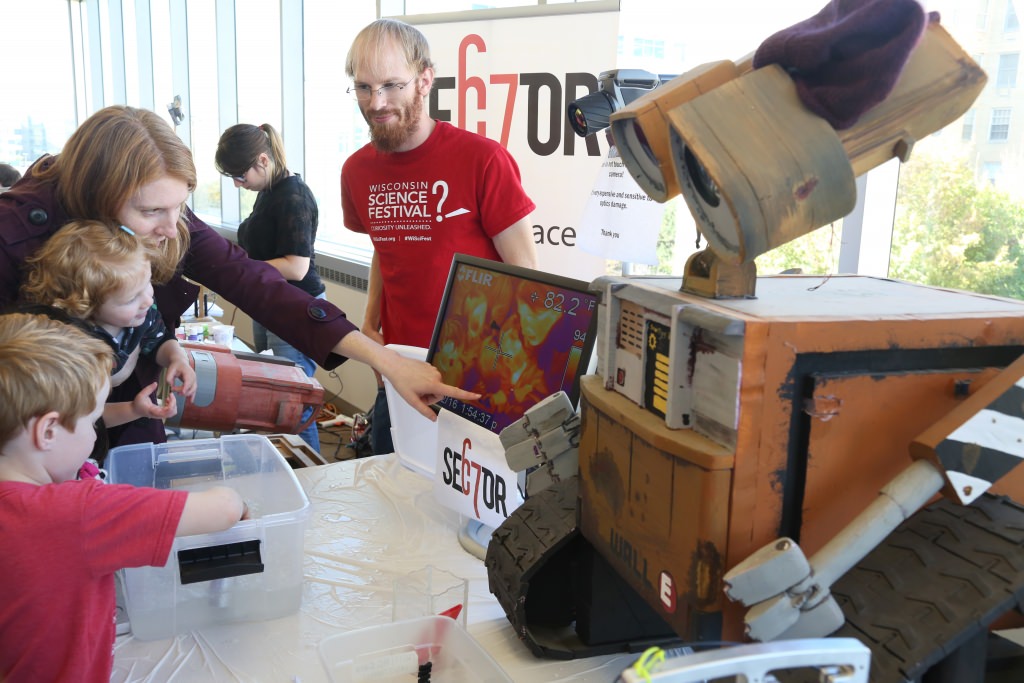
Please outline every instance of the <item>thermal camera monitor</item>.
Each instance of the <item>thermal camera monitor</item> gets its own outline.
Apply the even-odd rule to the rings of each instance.
[[[441,406],[496,433],[523,416],[526,410],[550,395],[564,390],[574,404],[578,401],[580,376],[586,372],[592,351],[596,324],[598,297],[585,282],[538,271],[459,254],[454,259],[426,359],[439,370],[445,383],[483,395],[480,400],[467,402],[445,397]]]

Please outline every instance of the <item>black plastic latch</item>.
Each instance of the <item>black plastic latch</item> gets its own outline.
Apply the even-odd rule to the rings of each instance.
[[[178,551],[179,574],[182,585],[251,574],[262,573],[264,569],[260,552],[260,539],[182,550]]]

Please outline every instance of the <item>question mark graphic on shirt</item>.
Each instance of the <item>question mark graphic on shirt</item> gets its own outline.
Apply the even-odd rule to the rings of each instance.
[[[436,219],[439,223],[443,220],[442,207],[448,195],[448,187],[446,182],[442,180],[437,180],[432,187],[432,194],[436,194],[439,187],[441,188],[442,192],[436,208],[437,214]]]

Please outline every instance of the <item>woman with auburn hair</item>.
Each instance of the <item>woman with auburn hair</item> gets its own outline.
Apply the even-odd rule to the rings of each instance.
[[[153,263],[154,279],[167,281],[154,289],[156,305],[167,327],[175,328],[181,315],[194,304],[201,284],[231,302],[328,370],[351,358],[364,362],[389,379],[402,396],[425,417],[437,419],[430,406],[444,395],[472,399],[475,395],[442,383],[438,371],[429,364],[408,359],[361,334],[338,307],[292,286],[272,265],[249,259],[243,249],[225,239],[194,215],[185,204],[197,181],[191,153],[165,121],[151,111],[118,105],[95,112],[72,134],[59,155],[40,157],[15,187],[0,195],[0,307],[15,303],[22,282],[24,261],[70,219],[89,219],[126,227],[158,249],[162,256]],[[111,446],[166,440],[161,421],[143,417],[111,431]],[[157,365],[140,361],[132,375],[111,393],[111,401],[129,400],[158,377]]]

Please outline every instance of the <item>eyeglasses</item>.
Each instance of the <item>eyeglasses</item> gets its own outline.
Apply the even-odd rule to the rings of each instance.
[[[229,173],[221,171],[220,173],[225,177],[237,182],[242,183],[247,182],[245,177],[249,169],[246,169],[245,173],[238,175],[233,175]]]
[[[402,90],[416,79],[415,75],[406,82],[402,84],[394,83],[387,83],[377,88],[371,86],[366,84],[356,84],[350,87],[346,91],[347,94],[362,102],[370,101],[375,93],[379,96],[389,98]]]

